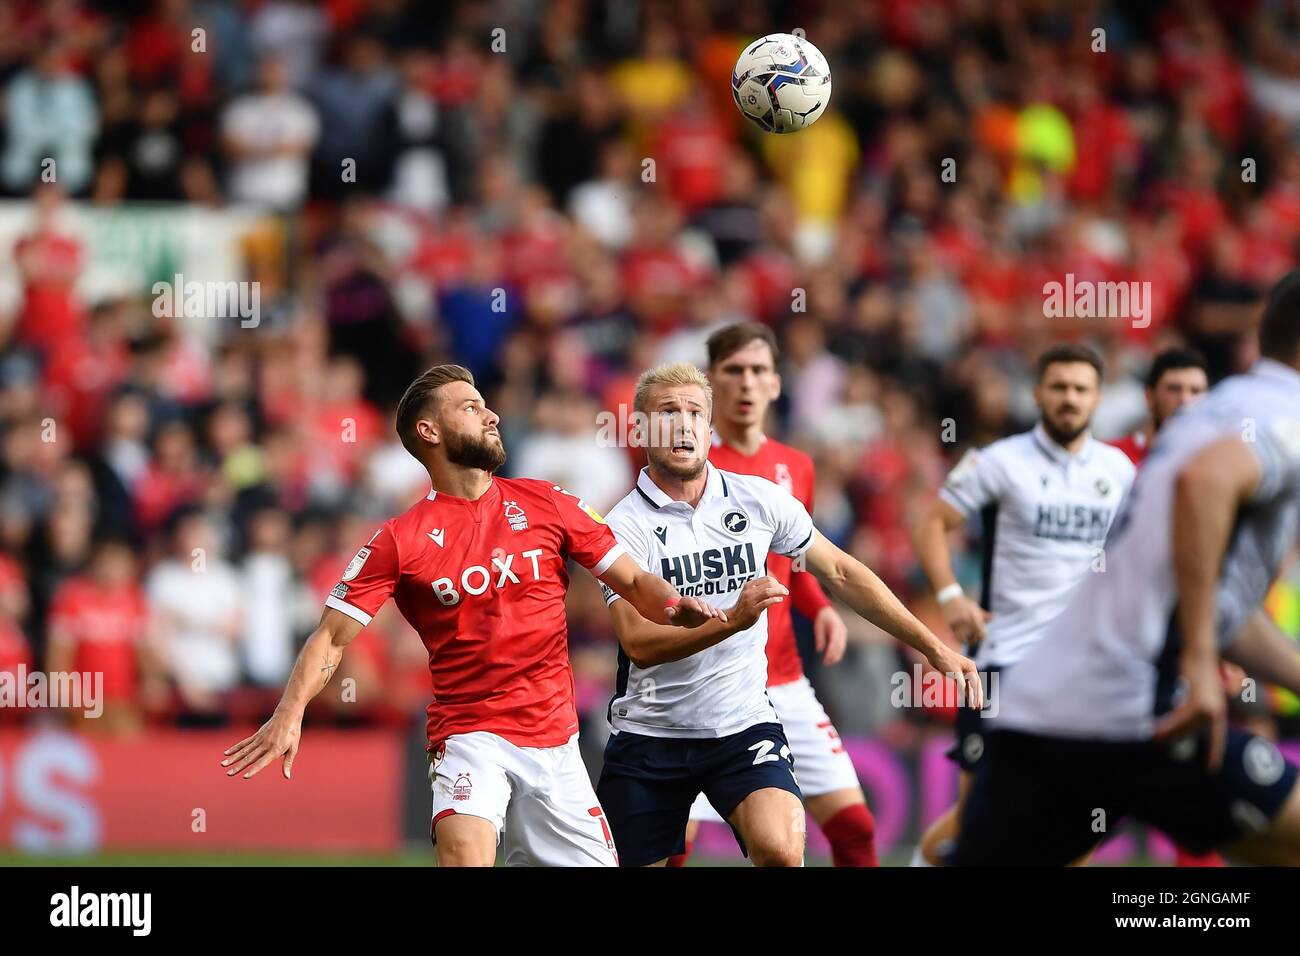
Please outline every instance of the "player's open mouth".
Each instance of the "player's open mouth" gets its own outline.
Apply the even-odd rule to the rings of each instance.
[[[685,442],[674,444],[671,448],[671,452],[675,454],[679,453],[692,454],[695,447],[693,442]]]

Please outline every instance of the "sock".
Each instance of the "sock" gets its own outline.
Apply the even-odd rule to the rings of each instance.
[[[1205,854],[1196,854],[1177,845],[1176,850],[1176,866],[1182,868],[1217,867],[1221,867],[1225,865],[1219,855],[1213,851]]]
[[[667,867],[684,867],[693,849],[693,841],[685,841],[685,849],[683,853],[670,856],[667,862]]]
[[[875,867],[879,865],[874,841],[875,831],[875,820],[866,804],[853,804],[841,810],[821,825],[822,832],[831,844],[833,865],[837,867]]]
[[[911,859],[910,866],[913,867],[931,867],[931,866],[924,854],[920,845],[917,845],[914,849]]]

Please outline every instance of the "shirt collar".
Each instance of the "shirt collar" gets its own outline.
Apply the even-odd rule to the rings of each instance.
[[[651,479],[648,466],[642,469],[638,477],[636,489],[649,504],[657,510],[667,505],[676,504],[686,505],[688,503],[672,499]],[[715,468],[711,462],[705,461],[707,479],[701,502],[716,497],[728,497],[730,488],[722,472]]]
[[[1073,460],[1086,465],[1092,458],[1095,442],[1090,434],[1086,435],[1084,442],[1079,451],[1073,455],[1051,438],[1040,420],[1034,427],[1032,434],[1033,439],[1042,452],[1057,464],[1066,464]]]

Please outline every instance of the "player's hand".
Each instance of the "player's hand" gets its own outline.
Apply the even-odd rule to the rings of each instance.
[[[1157,721],[1154,736],[1156,741],[1165,742],[1207,729],[1209,742],[1206,767],[1213,772],[1221,766],[1226,742],[1227,704],[1217,659],[1208,658],[1181,661],[1181,669],[1186,688],[1186,695],[1179,705]]]
[[[700,626],[712,620],[717,620],[725,624],[728,619],[727,613],[693,597],[682,597],[674,604],[667,606],[665,610],[667,616],[673,625],[691,628]]]
[[[964,595],[960,595],[941,604],[941,610],[946,623],[957,638],[973,647],[979,644],[985,636],[985,623],[993,616],[974,601]]]
[[[814,636],[816,652],[822,654],[822,660],[825,665],[832,666],[840,662],[844,656],[847,640],[847,628],[840,616],[830,605],[821,609],[814,618]]]
[[[284,755],[283,772],[285,779],[290,779],[292,766],[300,744],[302,714],[285,713],[277,709],[274,715],[253,735],[241,741],[225,751],[222,766],[228,767],[227,776],[233,776],[246,768],[244,779],[251,778],[280,756]]]
[[[748,581],[743,587],[736,604],[730,609],[729,619],[738,632],[753,626],[766,608],[782,601],[789,593],[788,589],[769,575]]]
[[[980,710],[984,707],[983,688],[975,662],[945,645],[941,645],[940,649],[927,659],[934,669],[956,681],[964,687],[964,697],[967,707],[973,710]]]

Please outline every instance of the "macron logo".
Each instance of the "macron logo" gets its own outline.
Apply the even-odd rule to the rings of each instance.
[[[436,529],[426,534],[430,539],[440,547],[444,547],[444,539],[445,529]]]

